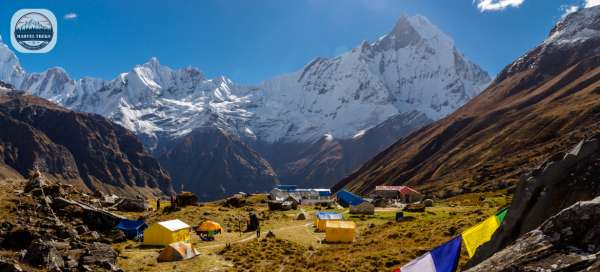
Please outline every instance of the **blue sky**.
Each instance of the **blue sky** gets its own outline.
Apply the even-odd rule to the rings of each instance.
[[[567,7],[584,5],[584,0],[337,0],[200,0],[196,1],[178,0],[130,0],[78,1],[56,0],[49,1],[2,0],[0,12],[0,34],[8,44],[10,18],[15,11],[22,8],[45,8],[54,12],[59,21],[58,42],[54,50],[46,54],[18,54],[25,69],[30,72],[41,71],[53,66],[63,66],[72,77],[91,76],[112,79],[119,73],[128,71],[136,64],[145,63],[150,57],[157,56],[162,64],[174,67],[197,66],[209,77],[224,75],[239,83],[256,83],[280,74],[295,71],[315,57],[332,57],[359,44],[363,40],[372,41],[388,32],[402,13],[424,15],[455,40],[457,47],[470,59],[494,75],[507,64],[543,40]],[[502,10],[482,10],[480,9],[506,7]]]

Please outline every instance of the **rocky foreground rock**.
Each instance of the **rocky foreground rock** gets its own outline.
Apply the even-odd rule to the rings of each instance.
[[[505,271],[600,271],[600,196],[592,200],[578,202],[548,219],[539,227],[523,235],[514,243],[493,255],[493,256],[467,271],[484,271],[488,272]]]
[[[118,254],[110,244],[125,241],[125,236],[121,231],[114,228],[122,217],[101,208],[101,202],[97,199],[82,193],[70,185],[58,184],[34,183],[38,186],[32,186],[30,181],[29,185],[23,186],[24,190],[15,191],[16,197],[13,208],[10,212],[15,214],[14,219],[6,219],[0,220],[0,249],[3,253],[0,259],[0,271],[22,271],[24,265],[49,271],[120,271],[116,264]]]
[[[475,265],[489,258],[495,253],[514,243],[524,235],[530,235],[530,233],[552,217],[566,208],[573,209],[573,203],[590,200],[600,195],[600,135],[583,141],[564,153],[557,153],[537,168],[523,176],[514,196],[508,213],[504,222],[492,237],[490,241],[479,248],[467,266]],[[563,227],[573,229],[577,221],[574,221]],[[594,225],[587,224],[582,226],[593,231]],[[593,209],[590,214],[586,214],[585,218],[593,216]]]

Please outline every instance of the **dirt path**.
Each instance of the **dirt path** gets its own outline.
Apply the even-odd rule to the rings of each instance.
[[[196,246],[196,249],[211,249],[226,246],[227,243],[232,244],[236,244],[248,242],[253,240],[257,238],[255,233],[251,233],[239,239],[229,242],[219,242],[212,244],[200,246]],[[302,225],[294,225],[277,228],[269,230],[275,232],[288,230],[296,228],[300,228],[304,227],[305,228],[313,224],[309,222]]]

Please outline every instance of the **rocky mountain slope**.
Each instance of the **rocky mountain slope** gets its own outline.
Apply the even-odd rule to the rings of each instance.
[[[402,16],[391,32],[371,43],[364,42],[349,52],[331,59],[317,58],[306,65],[302,70],[268,80],[254,86],[241,86],[224,77],[208,79],[196,68],[172,69],[161,65],[155,58],[109,81],[95,78],[71,79],[63,69],[56,67],[40,73],[25,73],[17,59],[4,44],[0,44],[0,78],[18,87],[74,110],[101,114],[131,130],[153,151],[171,152],[170,156],[155,152],[156,156],[172,157],[174,151],[166,151],[161,145],[175,146],[196,128],[213,127],[234,135],[270,162],[280,180],[328,186],[358,167],[371,155],[381,151],[391,143],[415,129],[452,112],[481,91],[490,81],[488,74],[465,58],[458,50],[451,39],[422,16]],[[282,150],[299,150],[305,157],[291,156],[285,161],[271,160]],[[361,144],[360,153],[349,147],[370,129],[370,144]],[[320,152],[318,157],[310,150],[333,149],[331,138],[343,153]],[[226,180],[217,181],[229,191],[241,190]],[[374,129],[378,125],[386,123],[405,129]],[[244,174],[232,172],[234,179],[250,178]],[[175,184],[187,182],[175,177]],[[259,164],[250,166],[257,169],[264,167]]]
[[[515,182],[526,169],[541,163],[548,155],[575,144],[582,138],[590,137],[600,129],[600,23],[600,7],[596,6],[568,15],[559,22],[544,42],[505,68],[485,91],[451,115],[421,129],[396,143],[367,163],[360,169],[337,184],[334,189],[345,187],[358,192],[367,192],[381,184],[409,184],[443,196],[473,190],[489,190],[502,187]]]
[[[348,139],[338,139],[329,134],[325,135],[312,144],[300,143],[261,143],[256,146],[257,150],[273,165],[281,179],[287,182],[312,187],[328,187],[338,180],[355,170],[365,162],[400,138],[428,123],[433,122],[425,114],[416,111],[394,116],[373,128],[361,131]],[[284,149],[288,152],[280,152]]]
[[[0,127],[2,132],[0,136],[0,164],[7,168],[13,169],[21,175],[27,177],[36,168],[52,179],[71,184],[86,192],[99,192],[133,196],[169,193],[172,189],[169,176],[130,131],[98,115],[73,112],[41,98],[13,90],[4,85],[0,92]]]
[[[160,152],[159,161],[169,170],[173,179],[180,181],[178,185],[183,186],[185,190],[193,191],[202,199],[212,199],[218,196],[225,196],[234,194],[240,191],[247,192],[264,192],[269,190],[279,183],[277,176],[269,163],[250,147],[240,140],[237,136],[218,128],[212,127],[207,127],[196,129],[172,143],[173,147],[166,144],[161,145],[166,151]]]

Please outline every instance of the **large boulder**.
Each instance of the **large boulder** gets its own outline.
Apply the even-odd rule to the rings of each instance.
[[[551,216],[579,201],[592,199],[600,194],[600,170],[598,166],[600,158],[600,147],[598,136],[589,140],[582,141],[566,153],[560,153],[553,156],[539,167],[531,172],[524,175],[521,179],[504,222],[492,237],[490,241],[480,247],[465,266],[470,267],[481,262],[512,243],[520,236],[538,227]]]
[[[599,271],[600,265],[600,196],[590,201],[579,202],[551,217],[539,227],[523,235],[512,244],[476,266],[466,271],[484,271],[488,272],[503,271]]]
[[[248,204],[246,200],[246,199],[240,197],[234,196],[227,198],[223,204],[224,207],[235,208],[239,208],[244,206]]]
[[[131,198],[123,198],[119,204],[118,203],[117,208],[119,211],[132,212],[143,212],[147,210],[148,208],[148,204],[145,199]]]
[[[39,238],[39,234],[27,228],[15,228],[15,229],[5,234],[3,242],[1,244],[2,247],[8,249],[19,250],[28,248],[33,240]]]
[[[112,230],[121,220],[125,219],[125,217],[88,205],[84,203],[59,197],[53,199],[52,206],[57,213],[69,217],[80,217],[87,226],[88,227],[95,230],[108,231]]]
[[[372,215],[375,213],[375,206],[372,204],[368,202],[364,202],[358,205],[350,206],[349,213],[352,214]]]
[[[60,256],[57,250],[51,242],[47,242],[39,239],[32,242],[27,251],[24,257],[25,261],[33,266],[42,267],[50,271],[61,271],[64,266],[64,262],[62,256]]]
[[[115,265],[118,254],[109,244],[99,243],[94,243],[88,247],[86,254],[82,257],[81,261],[83,265],[91,266],[95,265],[103,267],[107,267],[111,268]]]

